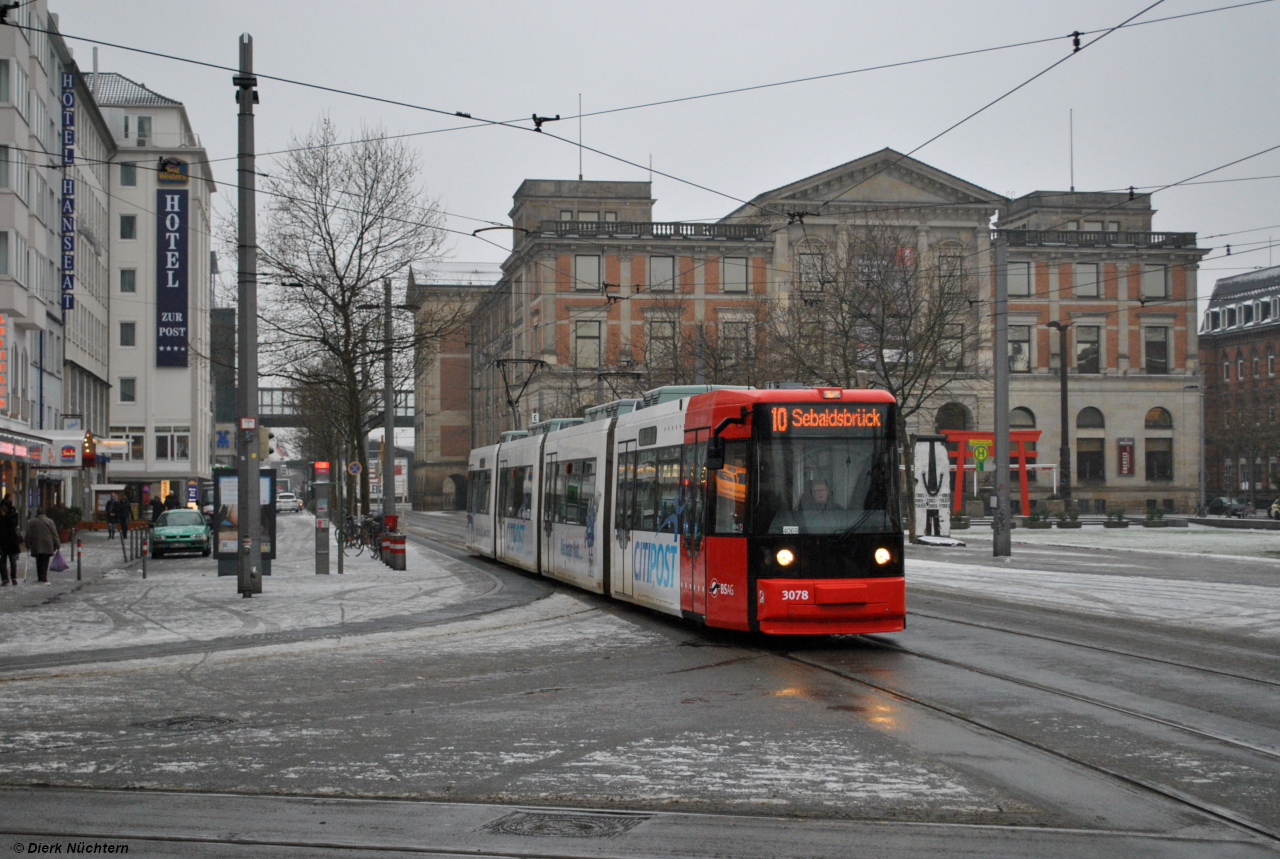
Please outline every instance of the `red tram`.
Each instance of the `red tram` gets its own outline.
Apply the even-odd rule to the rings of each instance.
[[[905,591],[895,401],[881,390],[717,388],[658,388],[640,401],[624,401],[596,411],[593,420],[472,451],[467,514],[471,550],[615,598],[712,626],[776,634],[869,633],[899,631],[905,626]]]

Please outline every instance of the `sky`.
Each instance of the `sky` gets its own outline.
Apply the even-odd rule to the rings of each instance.
[[[449,214],[447,254],[452,263],[499,262],[511,240],[502,232],[468,235],[486,222],[507,222],[513,193],[525,178],[575,179],[579,172],[578,123],[570,119],[544,126],[568,142],[531,132],[530,114],[576,116],[579,96],[589,112],[1044,39],[1046,43],[585,118],[582,142],[633,164],[587,152],[581,158],[586,180],[645,180],[651,158],[654,175],[655,219],[673,221],[721,218],[747,198],[889,146],[907,153],[1071,53],[1071,32],[1112,28],[1154,1],[1004,2],[1000,0],[860,2],[497,2],[333,2],[121,0],[49,0],[64,33],[229,66],[237,64],[240,33],[254,36],[255,71],[400,102],[518,124],[442,131],[468,122],[455,117],[263,79],[257,111],[257,150],[279,151],[327,114],[343,129],[411,133],[426,188]],[[914,158],[1005,196],[1070,186],[1069,111],[1074,111],[1074,178],[1077,191],[1169,185],[1280,143],[1279,0],[1254,5],[1116,31],[1081,50],[1066,61],[915,153]],[[1268,253],[1267,242],[1280,240],[1280,148],[1204,178],[1244,180],[1170,188],[1155,195],[1155,230],[1197,232],[1214,251],[1202,262],[1201,293],[1206,298],[1215,279],[1280,262],[1280,246]],[[230,73],[101,46],[98,68],[123,74],[185,104],[222,183],[234,182],[237,113]],[[1241,0],[1163,0],[1136,22],[1230,6]],[[82,69],[92,69],[92,45],[69,38]],[[228,186],[216,198],[229,214],[235,195]],[[263,155],[257,168],[270,174],[274,158]]]

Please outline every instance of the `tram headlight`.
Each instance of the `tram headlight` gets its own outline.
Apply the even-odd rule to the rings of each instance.
[[[883,565],[888,563],[891,559],[891,553],[889,549],[882,547],[877,549],[874,554],[874,559],[878,565]]]
[[[785,548],[778,551],[776,555],[776,559],[780,566],[786,567],[793,563],[795,559],[794,553],[790,550]]]

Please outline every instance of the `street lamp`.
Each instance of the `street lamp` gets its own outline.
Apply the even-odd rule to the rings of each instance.
[[[1071,497],[1071,454],[1069,440],[1068,385],[1068,330],[1073,323],[1056,321],[1049,321],[1047,327],[1058,330],[1060,339],[1059,349],[1060,365],[1060,407],[1061,429],[1060,460],[1059,468],[1060,474],[1060,494],[1066,507],[1070,507]]]

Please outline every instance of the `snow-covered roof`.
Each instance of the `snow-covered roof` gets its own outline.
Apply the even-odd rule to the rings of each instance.
[[[159,94],[136,82],[116,73],[86,73],[83,78],[100,106],[180,106],[182,103]]]

